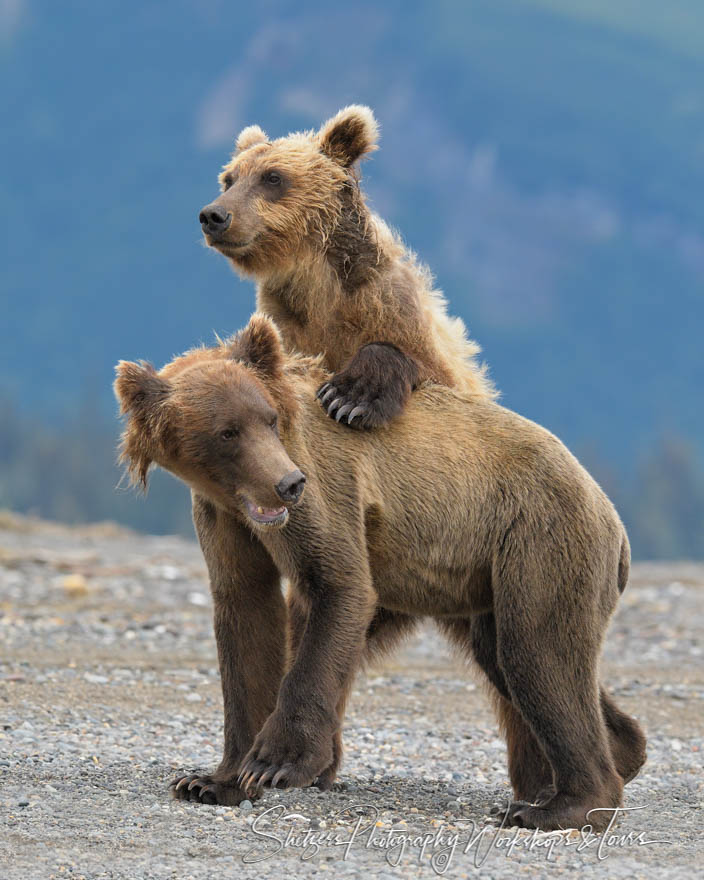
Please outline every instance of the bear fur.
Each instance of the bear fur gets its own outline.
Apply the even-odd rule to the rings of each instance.
[[[621,800],[623,787],[645,761],[645,739],[636,721],[621,712],[599,682],[599,654],[608,623],[629,575],[629,543],[623,526],[609,499],[565,447],[550,432],[485,398],[427,383],[414,394],[408,406],[385,430],[352,433],[326,417],[311,392],[329,377],[321,359],[285,354],[275,326],[256,314],[243,332],[215,347],[195,349],[157,372],[148,365],[118,364],[115,391],[126,419],[122,455],[135,479],[143,480],[154,461],[191,486],[195,527],[210,574],[225,710],[225,751],[216,772],[174,780],[174,796],[209,803],[234,803],[268,785],[330,787],[340,762],[343,709],[359,664],[396,644],[426,616],[478,663],[491,686],[508,749],[509,770],[515,798],[506,810],[507,823],[548,830],[585,825],[603,829]],[[296,496],[285,499],[291,476],[299,482]],[[280,577],[289,579],[286,603],[280,589]]]
[[[462,320],[448,317],[443,296],[435,289],[428,270],[376,214],[368,209],[359,184],[356,162],[377,148],[378,127],[370,108],[350,105],[324,124],[318,132],[302,132],[271,141],[257,125],[246,128],[238,137],[234,154],[219,176],[223,193],[199,214],[207,244],[225,254],[238,272],[257,281],[257,309],[275,319],[287,350],[323,356],[325,366],[335,373],[319,392],[328,415],[362,429],[386,423],[402,410],[412,389],[427,379],[489,399],[496,395],[485,369],[477,363],[478,346],[467,338]]]

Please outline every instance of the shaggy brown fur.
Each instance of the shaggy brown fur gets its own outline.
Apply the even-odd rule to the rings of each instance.
[[[329,415],[360,428],[382,425],[400,413],[416,383],[430,380],[487,398],[495,395],[484,369],[475,362],[479,347],[467,339],[462,321],[448,318],[443,297],[433,286],[430,274],[379,217],[367,209],[355,168],[356,161],[376,148],[377,125],[369,108],[351,105],[315,132],[301,132],[271,142],[256,125],[242,131],[234,154],[220,176],[223,194],[200,212],[206,242],[229,258],[237,271],[257,280],[257,309],[273,317],[281,331],[286,349],[312,355],[322,354],[325,366],[334,373],[320,396]],[[368,343],[389,343],[369,350],[359,350]]]
[[[225,706],[225,755],[215,774],[175,780],[175,796],[213,803],[235,803],[260,786],[331,784],[341,756],[340,731],[346,698],[359,663],[396,643],[427,615],[479,664],[495,694],[516,799],[506,811],[509,823],[545,829],[605,824],[610,815],[589,810],[619,806],[624,782],[633,777],[645,759],[645,740],[637,722],[620,712],[598,683],[599,655],[607,624],[628,577],[629,547],[624,528],[609,500],[564,446],[546,430],[484,398],[429,384],[416,391],[409,406],[387,429],[369,433],[349,432],[329,420],[314,402],[312,391],[327,376],[319,359],[284,355],[275,327],[266,318],[256,315],[242,333],[217,347],[193,351],[160,371],[124,362],[119,365],[116,392],[127,418],[123,455],[136,478],[143,478],[152,460],[171,471],[192,487],[194,520],[211,578]],[[308,477],[301,503],[280,504],[277,485],[297,464]],[[280,575],[288,578],[288,660],[283,656],[285,607],[278,587]],[[271,412],[280,413],[278,436]]]

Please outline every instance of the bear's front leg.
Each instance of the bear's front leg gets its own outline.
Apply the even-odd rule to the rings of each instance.
[[[317,711],[309,702],[302,700],[296,710],[288,710],[284,707],[272,713],[255,739],[252,748],[243,762],[238,782],[246,791],[255,790],[260,787],[269,786],[273,788],[308,787],[333,763],[333,741],[338,725],[337,714],[331,714],[321,707]]]
[[[300,590],[309,607],[306,624],[293,665],[282,683],[275,709],[262,728],[241,765],[238,782],[248,791],[264,787],[303,787],[311,784],[332,765],[334,757],[333,744],[342,724],[341,711],[364,649],[366,632],[376,604],[366,561],[358,549],[338,545],[326,561],[302,560],[301,571],[306,573],[291,588]],[[331,565],[339,552],[349,563],[340,569]]]
[[[210,774],[192,774],[174,779],[171,784],[172,795],[177,799],[212,804],[236,805],[249,796],[238,783],[240,765],[262,726],[274,708],[284,671],[286,634],[286,610],[280,587],[280,576],[270,557],[258,540],[232,516],[216,508],[205,499],[194,494],[193,501],[194,523],[209,571],[214,608],[214,622],[224,703],[224,753],[220,766]]]
[[[376,342],[362,346],[344,369],[337,373],[319,389],[317,395],[324,409],[331,418],[355,428],[364,429],[375,428],[388,423],[402,411],[419,378],[419,368],[415,360],[390,343]]]

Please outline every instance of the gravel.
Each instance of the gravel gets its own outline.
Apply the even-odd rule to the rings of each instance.
[[[176,538],[139,536],[109,524],[74,529],[2,514],[0,526],[0,880],[63,878],[164,878],[309,876],[407,878],[436,876],[502,878],[573,875],[624,878],[690,876],[702,862],[704,669],[702,662],[704,566],[684,563],[636,565],[605,647],[604,678],[624,709],[639,717],[649,734],[648,765],[626,789],[625,810],[608,837],[594,839],[497,828],[493,811],[509,798],[505,750],[479,679],[447,647],[430,625],[380,667],[358,678],[346,720],[344,765],[335,790],[274,791],[234,809],[175,802],[168,797],[167,784],[175,774],[212,768],[220,758],[222,710],[205,568],[195,543]]]

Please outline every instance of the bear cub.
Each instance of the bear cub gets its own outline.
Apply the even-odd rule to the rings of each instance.
[[[238,137],[234,154],[220,175],[222,194],[198,214],[206,243],[226,256],[238,272],[257,281],[257,309],[275,319],[287,350],[323,356],[325,367],[334,373],[317,392],[328,415],[355,428],[373,428],[387,423],[403,409],[412,390],[427,379],[490,399],[495,393],[484,368],[475,361],[480,348],[468,339],[461,319],[448,317],[444,299],[434,287],[428,271],[378,216],[369,210],[360,187],[356,162],[376,149],[378,129],[370,108],[350,105],[324,124],[318,132],[296,133],[271,141],[257,125],[246,128]]]

